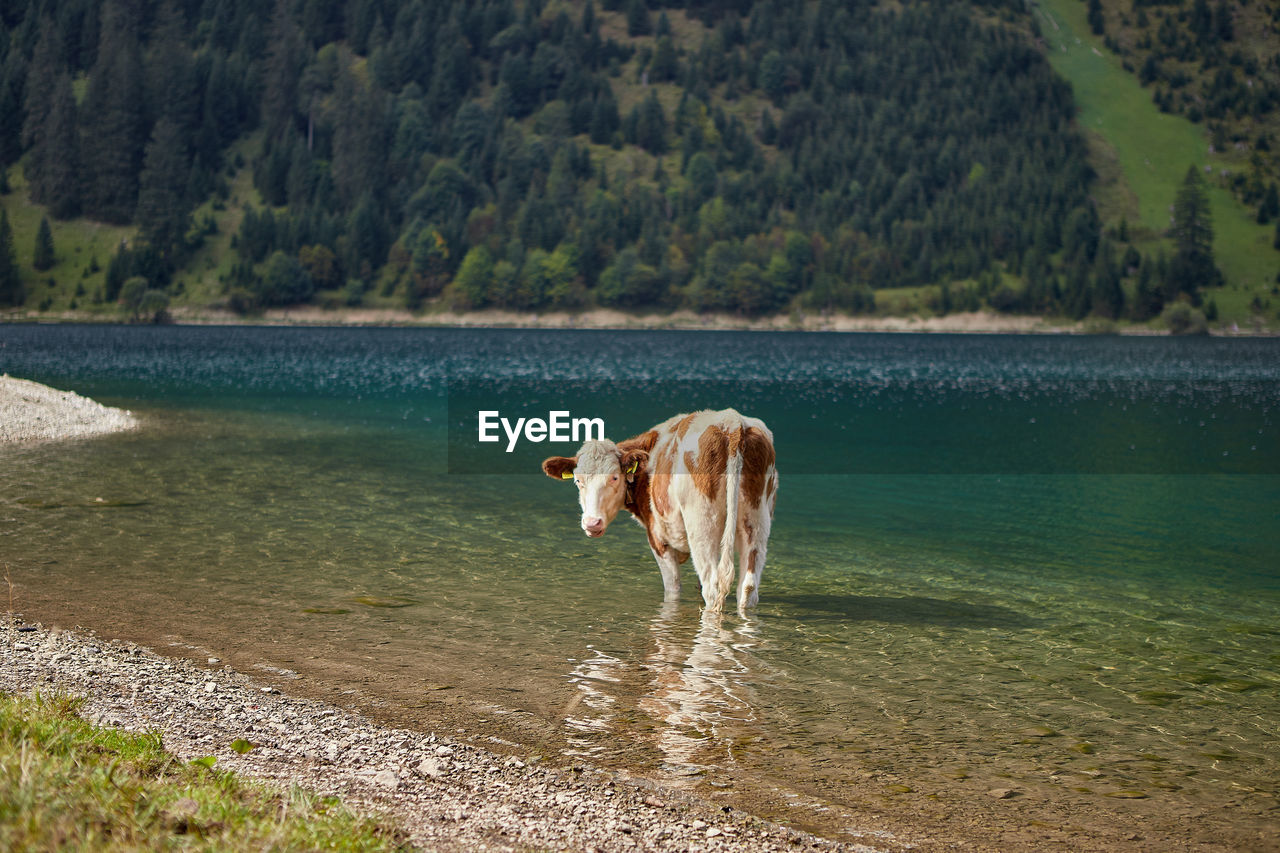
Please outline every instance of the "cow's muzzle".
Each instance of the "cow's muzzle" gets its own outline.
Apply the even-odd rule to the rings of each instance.
[[[602,536],[605,533],[606,521],[602,518],[591,517],[593,518],[584,518],[582,524],[582,528],[589,537],[594,538]]]

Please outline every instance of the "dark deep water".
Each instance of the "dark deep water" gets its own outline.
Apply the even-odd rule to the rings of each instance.
[[[1030,803],[1176,833],[1240,831],[1275,840],[1280,768],[1280,340],[568,331],[0,326],[0,371],[71,390],[144,415],[143,432],[56,445],[0,448],[0,550],[28,615],[144,639],[159,650],[203,650],[402,720],[444,721],[558,760],[577,754],[743,801],[807,825],[854,832],[845,815],[861,809],[946,821],[946,810],[994,810],[988,788],[1018,788]],[[538,460],[573,448],[524,443],[511,455],[473,440],[476,409],[544,418],[551,409],[604,418],[611,438],[627,437],[679,411],[730,405],[764,419],[775,432],[782,486],[758,612],[704,620],[692,571],[679,606],[663,608],[660,581],[637,525],[618,521],[600,542],[581,536],[573,490],[540,475]]]

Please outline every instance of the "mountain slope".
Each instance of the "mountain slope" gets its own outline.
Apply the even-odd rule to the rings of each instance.
[[[109,305],[119,301],[221,302],[238,310],[319,300],[328,304],[480,307],[720,310],[749,315],[799,309],[874,311],[874,289],[924,287],[924,304],[938,312],[991,306],[1003,311],[1139,318],[1129,301],[1140,266],[1156,271],[1156,258],[1132,260],[1129,244],[1105,234],[1090,192],[1097,189],[1070,89],[1045,61],[1026,8],[1014,0],[909,2],[588,2],[392,0],[208,4],[170,0],[54,0],[0,13],[3,68],[0,96],[20,119],[0,132],[0,156],[30,199],[57,216],[85,215],[137,228],[137,237],[98,272],[79,257],[81,291]],[[61,277],[38,304],[61,308],[76,298]],[[1162,281],[1159,301],[1178,295],[1181,284]]]

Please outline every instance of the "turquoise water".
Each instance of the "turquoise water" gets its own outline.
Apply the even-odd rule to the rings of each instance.
[[[66,444],[0,449],[0,549],[27,615],[98,628],[182,653],[209,654],[404,722],[449,726],[560,762],[584,756],[851,838],[871,824],[907,837],[911,826],[975,822],[1070,820],[1137,828],[1143,836],[1265,850],[1275,839],[1280,752],[1280,441],[1280,341],[870,335],[0,326],[0,369],[135,410],[148,424],[142,432]],[[637,525],[616,523],[599,542],[581,536],[573,491],[540,475],[538,459],[568,449],[525,443],[510,455],[473,440],[476,405],[525,414],[561,409],[604,418],[611,437],[625,437],[683,410],[731,405],[770,423],[783,479],[759,609],[747,618],[703,619],[692,572],[679,605],[663,606],[660,579]]]

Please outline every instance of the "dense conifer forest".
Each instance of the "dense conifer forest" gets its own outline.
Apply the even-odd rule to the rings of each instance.
[[[608,306],[631,310],[685,308],[751,316],[788,310],[872,312],[876,289],[937,285],[929,307],[1146,319],[1182,293],[1194,301],[1222,278],[1209,255],[1143,255],[1101,222],[1090,192],[1093,177],[1068,84],[1052,73],[1023,0],[820,0],[800,3],[777,0],[525,0],[345,0],[34,0],[6,5],[0,19],[0,192],[23,192],[57,222],[78,218],[136,227],[136,236],[106,257],[83,258],[85,278],[102,268],[101,287],[77,296],[85,304],[123,301],[140,316],[162,308],[198,274],[191,261],[220,228],[213,211],[237,210],[227,258],[218,260],[218,298],[238,312],[308,302],[537,310]],[[0,302],[31,301],[18,284],[0,282]],[[1278,101],[1269,88],[1245,106],[1269,115]],[[1198,203],[1195,170],[1179,198]],[[251,191],[235,193],[236,176],[252,174]],[[51,264],[56,247],[45,241],[40,259]]]

